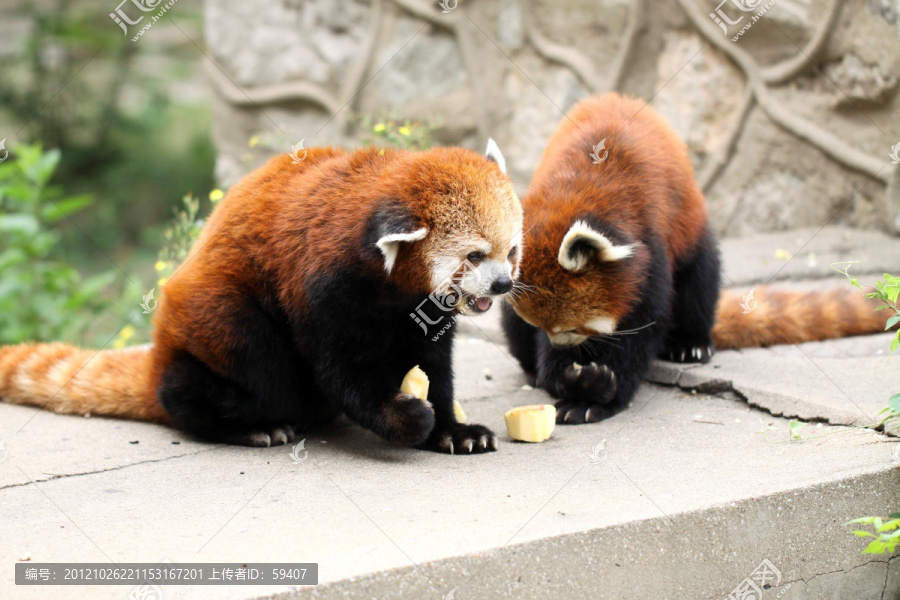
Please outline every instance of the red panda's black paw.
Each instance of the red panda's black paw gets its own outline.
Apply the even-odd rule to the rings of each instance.
[[[435,421],[434,410],[430,402],[418,398],[410,394],[398,393],[384,406],[384,414],[386,429],[384,436],[388,441],[405,446],[417,446],[426,441],[434,428]]]
[[[594,361],[589,364],[583,366],[576,363],[568,367],[563,374],[560,384],[560,400],[586,405],[595,404],[604,404],[610,402],[615,395],[617,388],[617,379],[615,374],[607,365],[597,365]],[[557,423],[563,423],[558,412],[557,417]]]
[[[581,424],[598,422],[611,416],[616,412],[607,404],[590,403],[577,401],[567,401],[563,400],[555,403],[557,411],[556,420],[557,424],[575,425]]]
[[[285,425],[261,431],[252,431],[232,435],[226,441],[231,444],[255,447],[268,447],[288,444],[294,440],[295,436],[294,430],[290,426]]]
[[[456,423],[451,428],[433,432],[430,438],[419,448],[438,452],[452,454],[477,454],[496,451],[498,447],[498,437],[489,429],[480,425],[460,424]]]
[[[670,362],[691,363],[707,363],[711,359],[715,352],[715,348],[712,342],[705,344],[690,344],[670,343],[668,347],[662,353],[661,358]]]

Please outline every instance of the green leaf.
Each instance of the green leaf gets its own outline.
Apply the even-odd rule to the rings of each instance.
[[[801,439],[800,430],[808,424],[793,420],[789,422],[789,427],[790,437],[793,439]]]
[[[878,532],[891,531],[895,532],[888,537],[892,538],[897,537],[900,531],[896,531],[900,525],[900,519],[891,519],[876,529]]]
[[[892,513],[889,515],[891,519],[900,519],[900,513]]]
[[[876,537],[873,533],[865,531],[859,530],[857,530],[852,533],[858,537]]]
[[[862,290],[862,286],[858,279],[854,278],[851,278],[850,283],[852,285]]]
[[[845,525],[854,524],[856,523],[869,524],[873,523],[876,517],[862,517],[860,518],[854,519],[845,523]]]
[[[878,540],[873,540],[861,553],[868,554],[879,554],[883,553],[886,549],[886,545],[882,542]]]
[[[889,398],[889,402],[888,407],[895,412],[900,412],[900,393],[898,393],[893,395]]]
[[[900,348],[900,331],[898,331],[898,335],[891,341],[890,346],[890,353],[892,354],[896,351],[899,346]]]
[[[886,323],[885,330],[888,330],[899,322],[900,322],[900,315],[894,315],[888,319]]]
[[[39,229],[39,222],[34,216],[26,214],[11,214],[7,215],[0,215],[0,232],[14,232],[26,235],[35,235]]]
[[[93,199],[90,193],[66,198],[55,202],[46,204],[42,210],[42,216],[46,221],[55,222],[72,215],[85,208],[93,203]]]

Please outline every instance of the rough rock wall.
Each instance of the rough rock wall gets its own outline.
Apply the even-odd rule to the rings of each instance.
[[[305,145],[357,145],[361,135],[352,115],[395,115],[439,124],[433,135],[436,143],[481,148],[489,135],[499,141],[520,191],[524,191],[548,138],[567,108],[583,96],[615,89],[647,99],[668,118],[688,144],[717,229],[724,236],[840,222],[897,232],[900,220],[900,175],[889,153],[900,140],[900,0],[724,0],[593,0],[443,0],[443,4],[421,0],[277,0],[260,4],[233,0],[206,0],[206,42],[212,59],[208,73],[217,96],[215,138],[219,151],[218,176],[227,186],[272,154],[287,151],[302,138]]]

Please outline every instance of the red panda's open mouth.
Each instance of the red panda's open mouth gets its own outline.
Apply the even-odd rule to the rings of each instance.
[[[466,294],[462,306],[462,313],[477,314],[486,312],[492,307],[493,301],[490,297],[482,296],[475,296]]]

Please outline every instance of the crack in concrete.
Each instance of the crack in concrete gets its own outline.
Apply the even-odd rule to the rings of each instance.
[[[890,563],[893,558],[889,559],[880,559],[880,557],[867,561],[848,570],[840,569],[828,572],[818,573],[807,579],[801,578],[791,581],[787,581],[779,584],[778,589],[788,585],[793,585],[801,582],[808,587],[813,582],[820,577],[840,573],[847,575],[854,571],[874,563],[885,564],[885,579],[881,596],[883,600],[886,589]]]
[[[750,399],[748,395],[737,388],[731,380],[719,379],[710,379],[694,386],[681,385],[680,381],[684,372],[688,369],[700,368],[698,366],[687,366],[679,369],[673,382],[652,381],[656,384],[669,387],[676,387],[685,391],[695,390],[701,393],[714,394],[731,393],[751,407],[778,418],[795,419],[801,419],[807,423],[826,423],[833,426],[856,427],[861,426],[841,421],[833,421],[830,417],[804,418],[797,414],[793,414],[777,411],[757,403]],[[883,431],[884,427],[875,427],[873,431]]]
[[[142,465],[158,463],[190,456],[194,456],[219,449],[228,445],[219,445],[211,448],[203,449],[193,452],[170,456],[157,459],[144,460],[137,462],[114,466],[109,468],[91,471],[63,474],[56,474],[44,479],[34,479],[34,483],[42,483],[82,476],[105,473]],[[9,489],[31,485],[33,481],[25,481],[27,482],[16,483],[0,486],[0,492]]]

